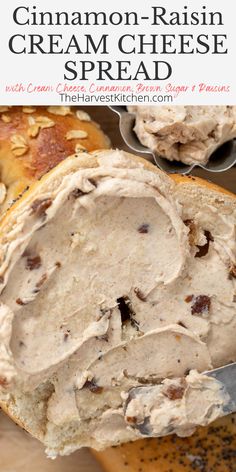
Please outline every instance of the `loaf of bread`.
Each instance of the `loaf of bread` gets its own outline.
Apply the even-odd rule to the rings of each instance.
[[[192,435],[197,425],[206,425],[223,414],[224,397],[219,384],[201,373],[236,359],[235,332],[236,317],[235,292],[235,236],[236,204],[235,195],[194,177],[170,177],[145,161],[123,152],[109,150],[91,154],[83,153],[67,158],[37,182],[7,211],[0,224],[1,290],[0,321],[0,365],[1,405],[17,422],[45,444],[49,456],[68,454],[83,445],[101,449],[129,441],[152,436],[164,436],[173,433],[183,436]]]
[[[33,182],[38,179],[64,159],[74,153],[85,150],[90,151],[109,148],[110,144],[109,139],[104,134],[97,123],[93,122],[88,113],[77,108],[69,107],[49,106],[51,107],[0,107],[0,212],[5,211],[9,204]]]

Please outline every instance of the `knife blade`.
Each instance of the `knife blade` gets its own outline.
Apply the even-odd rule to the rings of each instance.
[[[204,374],[215,379],[222,384],[222,389],[225,394],[226,401],[223,407],[223,414],[227,415],[236,411],[236,362],[231,364],[227,365],[210,371],[204,372]]]

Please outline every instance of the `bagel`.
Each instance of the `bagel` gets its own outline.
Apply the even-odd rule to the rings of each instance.
[[[198,424],[204,426],[223,414],[224,398],[217,382],[201,372],[236,360],[235,331],[236,327],[235,282],[235,236],[236,204],[235,195],[199,178],[167,175],[145,160],[120,151],[107,150],[89,154],[85,152],[67,158],[31,186],[3,216],[0,223],[0,265],[1,299],[0,362],[1,406],[15,421],[44,443],[49,457],[68,454],[85,445],[98,449],[149,436],[163,436],[173,433],[183,436],[192,434]]]
[[[158,438],[143,439],[116,447],[109,448],[104,451],[97,451],[93,450],[93,454],[106,472],[111,472],[114,468],[114,463],[116,472],[139,472],[183,472],[202,471],[227,472],[234,471],[235,465],[236,435],[236,414],[224,418],[220,418],[212,424],[204,428],[200,427],[193,435],[187,438],[181,438],[174,435]]]

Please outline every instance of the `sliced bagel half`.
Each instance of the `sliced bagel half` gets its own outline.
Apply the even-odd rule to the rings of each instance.
[[[1,292],[0,366],[1,404],[11,417],[44,443],[50,456],[67,454],[85,445],[99,449],[148,436],[164,436],[175,432],[180,436],[192,434],[197,424],[206,425],[222,414],[224,399],[219,384],[201,373],[236,359],[235,246],[236,201],[234,195],[202,180],[190,177],[170,177],[145,161],[129,154],[116,150],[73,156],[65,160],[31,187],[7,212],[0,222]]]

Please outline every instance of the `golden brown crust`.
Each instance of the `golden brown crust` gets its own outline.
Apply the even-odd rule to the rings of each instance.
[[[199,428],[197,432],[192,436],[188,438],[181,438],[174,436],[141,440],[119,446],[120,447],[110,448],[102,452],[92,451],[95,456],[107,472],[113,472],[115,463],[115,472],[190,472],[194,471],[211,472],[231,472],[235,471],[236,429],[236,419],[234,415],[230,417],[222,418],[207,428]]]
[[[26,431],[26,428],[23,422],[18,417],[16,418],[12,412],[10,408],[8,403],[6,402],[0,401],[0,409],[5,413],[6,413],[9,418],[17,425],[21,428]]]
[[[38,191],[39,193],[44,182],[48,188],[53,179],[57,173],[59,178],[81,168],[97,167],[98,163],[96,158],[93,154],[81,153],[78,155],[73,155],[68,157],[63,161],[62,161],[53,169],[42,176],[40,180],[36,180],[32,182],[30,186],[29,185],[21,196],[21,194],[16,196],[16,201],[4,212],[0,216],[0,239],[3,234],[9,230],[14,223],[15,219],[15,215],[21,205],[24,205],[26,200],[30,203],[32,199],[36,199]]]
[[[8,109],[5,107],[0,107],[0,173],[1,181],[6,185],[8,192],[6,200],[11,200],[17,197],[26,187],[39,178],[67,157],[75,153],[77,145],[84,147],[89,152],[99,149],[105,149],[110,147],[110,142],[96,123],[92,121],[85,121],[86,117],[79,119],[78,109],[66,107],[52,107],[48,108],[44,107],[12,107]],[[77,133],[71,134],[67,134],[72,131],[82,131],[81,138],[75,137]],[[3,209],[6,210],[6,202]]]
[[[219,192],[232,197],[235,197],[235,194],[220,186],[210,181],[197,177],[190,175],[173,174],[169,176],[176,182],[176,183],[181,185],[188,184],[190,183],[194,185],[195,184],[202,187],[207,188],[213,191]]]
[[[31,194],[35,194],[36,190],[41,188],[41,184],[50,182],[51,176],[55,176],[55,171],[59,175],[66,175],[68,171],[70,173],[74,170],[72,169],[78,170],[78,168],[82,168],[97,167],[99,164],[96,158],[110,152],[109,150],[100,150],[90,153],[83,152],[78,155],[73,154],[63,161],[62,161],[50,171],[48,171],[46,175],[44,174],[40,180],[34,179],[31,184],[29,189],[9,208],[7,212],[3,213],[0,222],[0,234],[7,230],[8,223],[11,225],[11,219],[10,215],[15,213],[15,211],[19,205],[24,204],[25,199],[31,199]],[[221,187],[208,181],[198,177],[184,176],[177,174],[172,174],[168,176],[173,179],[178,185],[189,185],[193,188],[194,186],[199,187],[223,194],[234,199],[236,198],[236,195]],[[126,152],[126,156],[141,163],[145,169],[155,172],[162,172],[156,166],[144,159]]]
[[[190,175],[174,174],[168,174],[170,178],[174,180],[177,184],[184,185],[194,185],[210,189],[210,190],[224,194],[234,198],[236,197],[235,193],[231,192],[224,188],[212,182],[202,178],[195,176]],[[137,156],[127,152],[125,152],[126,155],[135,160],[143,164],[144,167],[148,170],[159,172],[163,172],[164,171],[159,171],[158,167],[152,163],[142,157]],[[108,151],[99,151],[92,154],[96,155],[103,154]]]

